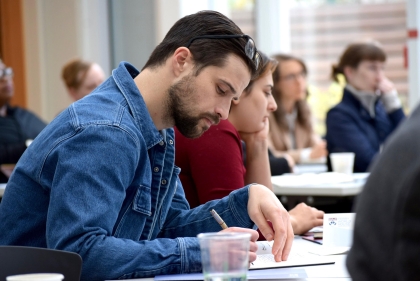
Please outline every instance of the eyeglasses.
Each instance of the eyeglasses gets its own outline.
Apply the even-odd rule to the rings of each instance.
[[[281,77],[281,80],[288,82],[295,81],[301,78],[306,78],[307,74],[303,71],[302,71],[298,73],[294,73],[286,75]]]
[[[0,69],[0,79],[5,79],[13,76],[14,72],[13,74],[13,69],[10,67],[6,67],[8,68]]]
[[[188,48],[189,48],[193,41],[197,40],[198,39],[225,39],[240,38],[244,38],[248,39],[244,49],[246,55],[249,59],[253,61],[255,68],[257,70],[261,59],[261,57],[256,48],[255,43],[251,37],[247,35],[243,34],[238,34],[236,35],[207,35],[197,36],[190,39],[186,46]]]

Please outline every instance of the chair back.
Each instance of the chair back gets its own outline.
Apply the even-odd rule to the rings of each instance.
[[[21,246],[0,246],[0,281],[5,281],[7,276],[22,274],[37,273],[60,273],[64,275],[64,281],[79,281],[80,279],[82,267],[82,259],[78,254],[71,252],[50,249]]]

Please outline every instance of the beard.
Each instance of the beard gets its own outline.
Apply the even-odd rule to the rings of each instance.
[[[197,97],[197,93],[192,75],[190,74],[179,81],[168,89],[167,111],[167,120],[171,120],[172,122],[177,128],[182,135],[188,138],[197,138],[202,135],[205,131],[209,129],[209,125],[200,126],[200,121],[206,118],[212,121],[213,123],[218,124],[221,118],[216,114],[206,113],[198,114],[194,114],[194,110],[199,102]]]

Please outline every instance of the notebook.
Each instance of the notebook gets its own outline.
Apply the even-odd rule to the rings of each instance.
[[[274,256],[272,254],[272,248],[274,241],[257,241],[258,246],[257,255],[257,259],[251,263],[249,270],[266,269],[271,268],[275,268],[296,267],[303,266],[320,265],[333,264],[335,263],[334,259],[330,257],[318,256],[314,256],[313,254],[309,254],[307,251],[297,250],[292,249],[290,253],[287,261],[277,262],[274,260]]]

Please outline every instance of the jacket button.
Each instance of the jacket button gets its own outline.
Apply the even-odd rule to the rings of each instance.
[[[160,140],[159,145],[163,146],[165,144],[163,143],[165,142],[161,141]]]
[[[164,178],[161,182],[162,185],[166,185],[167,182]]]
[[[154,169],[154,172],[159,172],[159,167],[154,167],[153,171]]]
[[[169,142],[172,146],[173,143],[173,140],[169,140]]]

